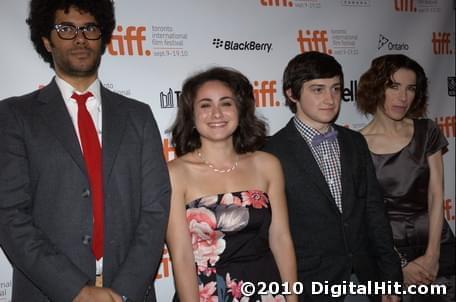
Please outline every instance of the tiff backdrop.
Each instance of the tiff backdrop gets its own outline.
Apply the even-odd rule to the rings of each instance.
[[[112,41],[103,58],[99,76],[105,86],[124,95],[138,99],[150,105],[161,130],[165,157],[169,160],[175,157],[165,130],[171,125],[175,114],[182,82],[188,75],[214,65],[234,67],[248,76],[254,87],[259,115],[268,120],[271,135],[284,126],[292,115],[288,108],[284,106],[284,98],[281,92],[281,77],[285,64],[298,53],[315,50],[333,55],[343,66],[346,74],[342,105],[338,123],[354,129],[362,128],[369,119],[356,112],[355,101],[359,76],[369,67],[372,58],[389,53],[403,53],[416,59],[424,68],[430,80],[430,103],[428,116],[436,121],[450,142],[449,151],[445,156],[445,216],[454,231],[455,211],[455,109],[455,0],[230,0],[168,0],[164,1],[142,0],[116,0],[117,24]],[[36,54],[29,39],[28,29],[24,21],[28,12],[28,0],[1,0],[0,5],[0,31],[2,39],[0,57],[2,69],[0,99],[29,92],[47,84],[54,73]],[[171,263],[165,247],[162,264],[156,277],[156,285],[159,301],[170,301],[173,291]],[[11,266],[0,250],[0,302],[11,300]]]

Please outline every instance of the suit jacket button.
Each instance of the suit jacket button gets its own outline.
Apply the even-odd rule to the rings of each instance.
[[[90,190],[88,189],[84,189],[81,195],[83,198],[88,198],[90,195]]]
[[[85,245],[89,245],[91,241],[91,236],[89,235],[84,235],[82,239],[82,243]]]

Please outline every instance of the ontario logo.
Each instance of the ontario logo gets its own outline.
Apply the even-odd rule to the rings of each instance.
[[[403,42],[393,42],[388,38],[385,36],[381,34],[379,34],[378,45],[377,49],[380,50],[386,46],[388,50],[392,51],[409,50],[409,46],[407,43]]]
[[[228,51],[250,51],[265,52],[269,53],[272,49],[272,43],[262,42],[252,41],[254,40],[248,41],[241,41],[227,40],[223,40],[219,38],[213,38],[212,45],[217,49],[221,48]]]

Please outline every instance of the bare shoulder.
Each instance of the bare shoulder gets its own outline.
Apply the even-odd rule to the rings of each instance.
[[[168,162],[168,167],[171,179],[177,180],[180,179],[185,179],[188,173],[188,167],[191,162],[190,155],[186,154],[182,156],[174,159],[173,160]]]
[[[251,154],[251,155],[256,166],[257,167],[262,170],[264,169],[270,172],[281,168],[280,162],[278,158],[272,154],[262,151],[256,151],[252,153]]]

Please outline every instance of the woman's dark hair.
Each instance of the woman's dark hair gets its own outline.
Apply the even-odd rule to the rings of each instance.
[[[342,68],[335,58],[327,54],[314,51],[299,54],[289,61],[285,69],[283,76],[283,93],[286,100],[286,104],[294,114],[297,110],[297,104],[291,100],[287,94],[287,90],[291,88],[291,94],[294,99],[300,99],[302,86],[303,86],[304,82],[310,81],[316,79],[325,79],[332,78],[339,75],[341,85],[341,89],[343,92],[344,78]]]
[[[413,71],[416,76],[416,88],[415,97],[405,117],[414,118],[418,118],[426,115],[427,105],[427,78],[423,69],[416,61],[402,54],[390,54],[378,57],[372,60],[370,68],[360,77],[358,88],[357,99],[356,103],[358,109],[361,113],[374,115],[379,107],[383,107],[385,99],[385,90],[393,84],[392,75],[401,68]]]
[[[102,34],[101,38],[102,46],[102,53],[104,53],[107,44],[109,44],[115,26],[114,5],[112,0],[31,0],[29,15],[26,21],[30,29],[30,38],[37,52],[46,62],[50,64],[51,68],[54,68],[52,54],[47,51],[42,40],[42,37],[50,38],[50,34],[52,30],[55,20],[55,14],[57,10],[63,10],[67,13],[72,6],[81,11],[89,13],[94,17],[101,29]]]
[[[257,150],[262,146],[265,140],[266,130],[266,125],[264,121],[258,118],[255,114],[255,101],[253,92],[253,88],[248,79],[242,74],[234,69],[223,67],[214,67],[187,78],[184,82],[181,94],[179,98],[177,115],[173,124],[169,130],[172,134],[172,143],[175,147],[175,152],[177,156],[181,156],[193,151],[201,147],[201,143],[200,136],[195,127],[194,118],[194,103],[196,95],[200,87],[207,82],[212,81],[219,81],[226,85],[233,93],[238,112],[239,124],[233,135],[233,142],[236,152],[240,154]]]

